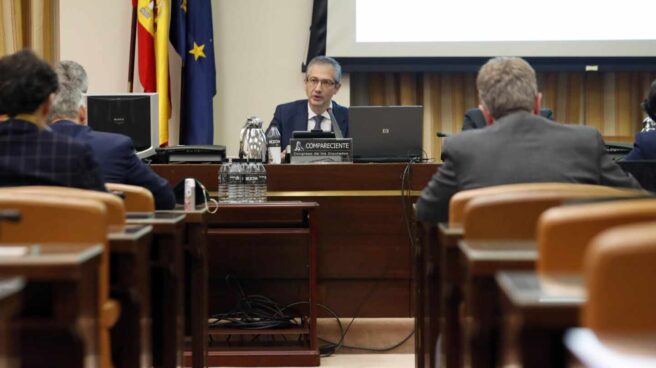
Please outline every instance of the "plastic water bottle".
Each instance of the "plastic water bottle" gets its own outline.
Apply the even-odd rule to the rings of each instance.
[[[228,202],[229,198],[229,171],[231,165],[229,161],[225,161],[221,166],[218,175],[218,199],[219,203],[223,203]]]
[[[276,125],[272,124],[269,128],[266,135],[267,141],[267,145],[268,163],[273,164],[281,164],[281,136],[279,131]]]
[[[242,159],[239,164],[240,168],[239,170],[240,174],[239,198],[239,202],[248,202],[248,195],[246,185],[246,172],[248,163],[247,159]]]
[[[267,201],[267,175],[265,166],[259,161],[256,165],[256,172],[257,176],[256,187],[256,201],[261,203]]]
[[[257,202],[257,183],[258,179],[257,168],[257,163],[252,161],[245,163],[244,178],[244,198],[246,202]]]
[[[228,201],[234,203],[243,201],[243,192],[241,164],[240,161],[241,160],[233,159],[231,164],[229,165],[228,178]]]
[[[195,210],[196,203],[195,202],[196,184],[195,179],[191,178],[186,178],[184,184],[185,182],[184,193],[184,211],[191,211]]]

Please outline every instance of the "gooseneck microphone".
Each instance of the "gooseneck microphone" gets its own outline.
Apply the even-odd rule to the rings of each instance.
[[[343,135],[337,123],[337,121],[332,111],[332,108],[328,108],[327,111],[330,117],[332,128],[335,134],[335,138],[343,138]]]

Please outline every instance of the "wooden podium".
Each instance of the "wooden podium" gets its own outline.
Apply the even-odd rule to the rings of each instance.
[[[268,197],[270,203],[296,201],[319,203],[321,211],[321,222],[312,221],[317,228],[316,253],[316,301],[329,307],[340,317],[365,317],[406,318],[414,316],[415,304],[411,240],[404,219],[407,204],[412,204],[438,168],[437,164],[422,164],[391,163],[387,164],[324,164],[266,165]],[[283,304],[307,299],[309,282],[306,267],[308,258],[305,235],[284,233],[292,229],[284,227],[284,222],[299,222],[298,211],[266,209],[241,209],[236,205],[219,207],[219,212],[208,216],[208,311],[214,313],[229,310],[235,303],[234,294],[226,290],[225,275],[229,273],[240,277],[249,293],[268,296]],[[212,195],[216,195],[217,178],[220,165],[190,164],[152,165],[155,171],[174,185],[187,177],[196,178],[206,186]],[[245,220],[271,224],[244,234],[247,229],[238,224]],[[212,366],[213,353],[211,347],[208,362]],[[282,227],[283,232],[272,230],[277,226]],[[319,311],[320,316],[330,316]]]
[[[264,247],[275,247],[275,239],[300,239],[295,245],[305,246],[306,255],[302,269],[293,271],[305,275],[307,282],[308,315],[299,327],[280,329],[264,329],[250,330],[244,329],[210,328],[209,333],[213,338],[214,343],[210,344],[207,362],[209,366],[316,366],[320,365],[316,329],[317,307],[317,215],[318,203],[294,201],[292,202],[277,202],[230,204],[220,204],[212,228],[208,230],[208,235],[226,246],[239,245],[241,241],[254,242]],[[254,267],[267,268],[267,264],[247,265],[249,261],[244,259],[238,260],[233,259],[234,269]],[[276,252],[274,248],[268,255],[276,259]],[[285,252],[278,252],[278,257],[286,257]],[[276,340],[274,336],[286,336]],[[221,255],[214,252],[216,258]]]

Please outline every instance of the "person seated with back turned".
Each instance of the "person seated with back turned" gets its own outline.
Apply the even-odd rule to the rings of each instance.
[[[47,63],[39,58],[30,50],[23,50],[13,54],[0,58],[0,115],[6,115],[8,119],[0,123],[0,186],[35,185],[50,185],[74,187],[102,191],[106,191],[99,169],[89,145],[52,132],[46,120],[54,95],[58,88],[57,75]]]
[[[308,99],[299,100],[279,105],[276,107],[271,125],[276,125],[281,133],[281,146],[284,150],[288,145],[293,131],[301,131],[320,130],[328,132],[332,130],[331,118],[328,109],[332,111],[343,137],[348,137],[348,109],[332,101],[332,97],[338,92],[341,86],[341,67],[337,61],[332,58],[324,56],[317,56],[311,60],[307,66],[305,80],[305,91]]]
[[[441,156],[443,163],[422,193],[416,204],[417,219],[433,223],[448,221],[448,202],[457,191],[504,184],[535,182],[565,182],[595,184],[618,187],[641,188],[636,180],[628,175],[606,154],[604,142],[599,132],[591,127],[561,124],[537,115],[540,109],[541,95],[538,91],[535,73],[532,67],[521,58],[499,57],[490,60],[480,68],[476,82],[483,111],[487,119],[494,119],[494,124],[484,129],[477,129],[463,132],[445,139]]]
[[[87,124],[87,113],[82,93],[86,92],[88,84],[87,74],[81,65],[72,61],[62,61],[56,65],[55,69],[60,81],[60,90],[56,95],[49,115],[50,127],[55,132],[89,144],[100,167],[105,183],[120,183],[141,186],[151,191],[155,200],[155,206],[158,210],[175,208],[174,194],[167,181],[156,174],[138,158],[135,152],[132,141],[129,137],[119,134],[93,131]]]
[[[656,119],[656,80],[654,80],[651,85],[647,98],[642,102],[641,106],[642,108],[648,116],[644,121],[644,127],[642,131],[636,134],[633,148],[631,152],[625,156],[623,160],[656,160],[656,130],[654,127]]]
[[[492,123],[492,121],[487,121],[479,104],[479,107],[475,108],[468,109],[465,113],[463,122],[462,131],[473,129],[477,129],[486,127]],[[551,109],[545,108],[540,108],[540,115],[550,120],[553,120],[553,113]]]

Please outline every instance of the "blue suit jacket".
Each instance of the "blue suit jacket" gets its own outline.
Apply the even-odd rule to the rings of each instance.
[[[624,160],[656,160],[656,131],[652,131],[640,132],[636,134],[634,144],[634,148],[628,155],[624,157]]]
[[[98,165],[94,159],[92,150],[87,144],[75,141],[70,138],[53,133],[50,129],[40,129],[35,124],[22,120],[10,119],[0,123],[0,186],[33,185],[50,185],[74,187],[102,191],[106,191]]]
[[[156,209],[172,209],[175,205],[175,199],[172,190],[167,181],[156,174],[136,156],[132,142],[129,137],[119,134],[93,131],[90,127],[63,120],[55,123],[50,126],[54,132],[71,137],[76,140],[88,143],[91,147],[96,160],[100,166],[105,182],[112,183],[120,183],[141,186],[150,190],[154,197]]]
[[[282,104],[277,106],[271,124],[276,124],[281,134],[281,148],[285,149],[289,143],[293,131],[306,131],[308,123],[308,99]],[[335,117],[344,137],[348,137],[348,108],[340,105],[333,101],[333,105],[332,109]]]

